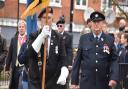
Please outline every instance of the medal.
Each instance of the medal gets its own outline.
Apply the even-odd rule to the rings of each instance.
[[[102,39],[101,37],[101,41],[104,41],[103,37]]]
[[[56,46],[55,49],[55,53],[58,54],[58,46]]]
[[[109,48],[107,44],[104,44],[103,49],[104,54],[105,53],[110,54]]]
[[[51,40],[51,45],[53,45],[53,40]]]

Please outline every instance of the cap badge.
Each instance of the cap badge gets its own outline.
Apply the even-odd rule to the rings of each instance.
[[[96,14],[95,17],[98,17],[98,14]]]

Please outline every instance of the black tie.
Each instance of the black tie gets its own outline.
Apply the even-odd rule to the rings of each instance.
[[[96,43],[98,43],[98,39],[99,40],[97,36],[95,37]]]

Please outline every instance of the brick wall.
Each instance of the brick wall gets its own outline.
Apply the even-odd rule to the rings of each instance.
[[[17,19],[18,3],[17,5],[18,0],[5,0],[5,6],[1,9],[0,10],[0,18],[13,18]],[[54,7],[54,22],[56,22],[62,14],[63,15],[65,16],[66,23],[69,23],[70,17],[70,1],[72,0],[63,0],[61,1],[62,3],[62,7]],[[83,17],[84,11],[84,10],[75,9],[74,12],[73,22],[76,24],[84,24],[85,22]],[[96,10],[100,10],[101,3],[99,2],[102,0],[88,0],[88,7],[96,8],[94,9]],[[19,18],[25,9],[25,4],[20,4],[19,11]],[[118,22],[120,18],[119,18],[115,21],[114,26],[118,27]]]

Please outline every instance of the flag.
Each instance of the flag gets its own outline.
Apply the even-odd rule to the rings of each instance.
[[[29,34],[32,32],[37,31],[37,18],[36,14],[32,16],[27,16],[26,22],[27,24],[27,36],[29,39]],[[34,1],[32,0],[27,0],[27,7]]]
[[[21,16],[21,19],[25,19],[27,17],[26,21],[27,19],[27,36],[29,39],[29,35],[32,31],[33,32],[37,30],[37,18],[36,14],[40,12],[41,10],[49,5],[49,1],[51,0],[27,0],[27,8],[23,13]]]
[[[28,16],[31,16],[35,14],[35,13],[39,13],[41,10],[49,5],[50,0],[29,0],[31,1],[27,0],[27,2],[31,2],[31,4],[29,4],[27,8],[21,16],[22,19],[24,19]]]

